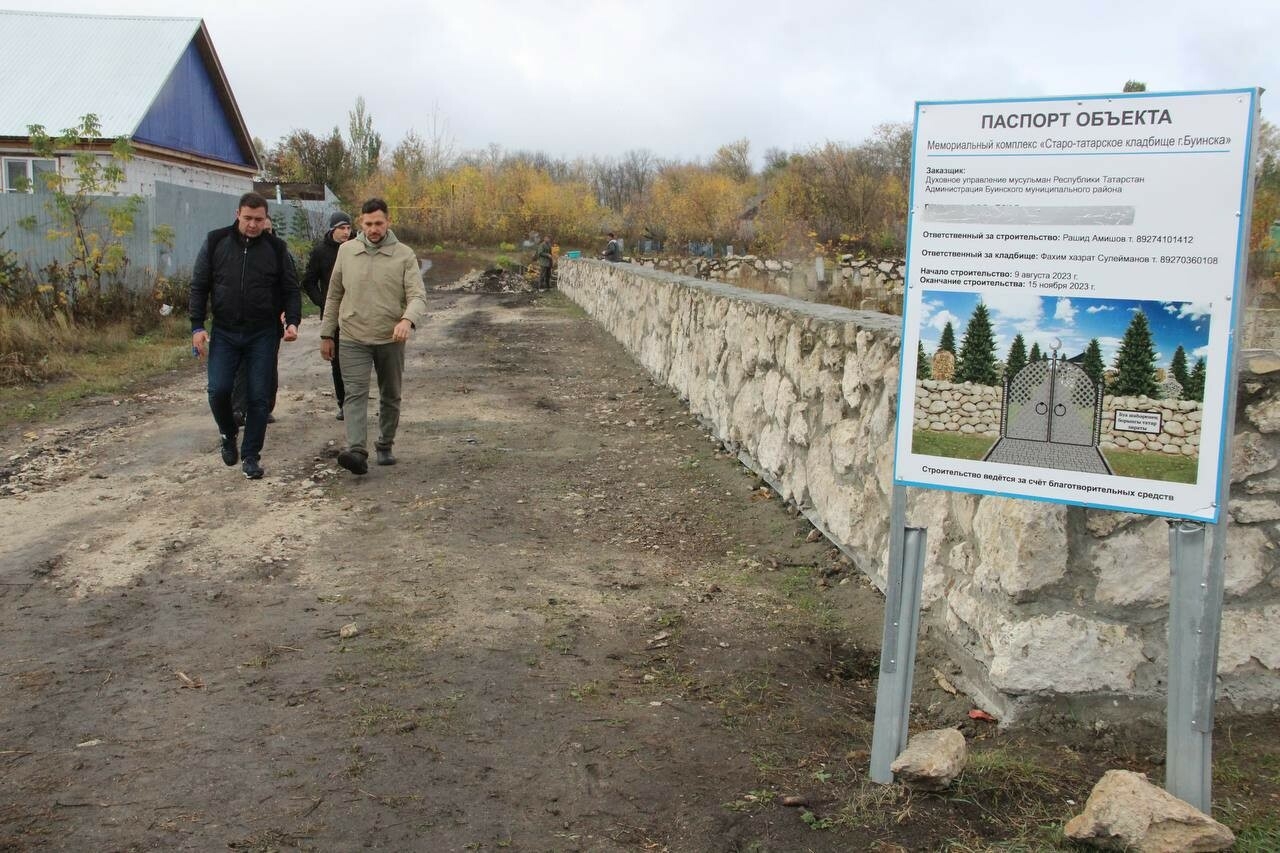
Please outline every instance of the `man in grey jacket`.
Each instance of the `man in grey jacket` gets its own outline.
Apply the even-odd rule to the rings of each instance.
[[[338,464],[357,476],[367,473],[367,410],[371,370],[376,373],[379,392],[379,434],[375,446],[378,465],[395,465],[392,449],[398,428],[406,342],[426,314],[425,291],[415,253],[391,232],[387,204],[380,198],[371,198],[361,206],[361,235],[342,244],[333,267],[320,328],[322,358],[332,360],[335,354],[334,337],[338,332],[342,378],[346,391],[344,409],[348,447],[338,454]]]

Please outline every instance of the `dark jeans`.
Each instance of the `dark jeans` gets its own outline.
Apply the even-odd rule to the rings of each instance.
[[[247,404],[247,362],[242,360],[239,368],[236,373],[233,388],[232,406],[239,422],[243,422]],[[277,402],[279,383],[278,361],[280,345],[280,340],[276,340],[276,348],[275,365],[272,375],[272,382],[269,392],[269,399],[268,412],[273,413]]]
[[[246,364],[246,386],[247,398],[244,433],[240,453],[243,459],[259,459],[265,440],[266,424],[280,338],[278,328],[270,325],[264,329],[244,332],[215,328],[210,341],[208,368],[208,396],[211,411],[221,435],[233,437],[238,431],[233,412],[232,399],[236,373],[242,363]]]
[[[333,336],[334,348],[333,353],[333,357],[330,363],[336,400],[339,407],[343,407],[345,402],[345,386],[341,371],[339,353],[339,349],[340,338],[339,331],[335,330]]]
[[[551,279],[552,269],[550,265],[539,268],[539,288],[544,290],[551,289]]]

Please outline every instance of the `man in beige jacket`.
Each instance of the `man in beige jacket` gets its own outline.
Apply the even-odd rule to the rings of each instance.
[[[425,292],[416,256],[408,246],[399,242],[389,227],[388,205],[381,198],[371,198],[361,206],[361,234],[340,246],[331,277],[320,329],[322,358],[332,361],[335,351],[333,336],[339,329],[339,360],[346,393],[344,407],[348,447],[337,455],[339,465],[356,475],[368,473],[367,410],[371,369],[376,372],[379,391],[379,435],[375,445],[378,465],[395,465],[392,449],[398,427],[406,340],[426,315]]]

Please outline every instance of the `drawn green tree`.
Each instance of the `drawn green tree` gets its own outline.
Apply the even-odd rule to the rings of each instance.
[[[931,376],[931,367],[922,344],[918,339],[918,348],[916,378],[919,380],[929,379]]]
[[[967,324],[957,361],[956,383],[971,382],[976,384],[993,385],[997,383],[997,374],[995,352],[995,341],[988,311],[984,303],[978,302]]]
[[[1187,357],[1183,346],[1179,345],[1176,350],[1171,360],[1170,367],[1170,375],[1181,385],[1185,393],[1189,380],[1189,374],[1187,364]]]
[[[1006,362],[1005,376],[1011,380],[1028,363],[1027,350],[1023,336],[1019,333],[1015,337],[1010,347]]]
[[[1159,393],[1155,378],[1155,349],[1147,315],[1141,310],[1136,310],[1123,338],[1114,363],[1117,374],[1112,390],[1114,394],[1122,396],[1135,396],[1144,395],[1155,399]]]
[[[1183,399],[1203,402],[1205,389],[1206,369],[1206,362],[1204,358],[1198,358],[1188,377],[1188,383],[1184,388]]]
[[[1033,343],[1028,359],[1028,362],[1033,362],[1045,359],[1045,357],[1039,347],[1038,342]]]
[[[954,354],[956,353],[955,340],[955,335],[952,323],[949,320],[945,325],[941,335],[940,341],[937,350],[945,350]]]
[[[1092,338],[1087,346],[1082,364],[1082,368],[1096,386],[1105,388],[1105,364],[1103,359],[1099,342],[1097,338]]]

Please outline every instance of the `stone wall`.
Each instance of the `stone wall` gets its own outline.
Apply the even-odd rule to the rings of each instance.
[[[630,259],[634,265],[667,271],[691,277],[729,283],[766,293],[774,293],[814,302],[822,302],[882,313],[901,314],[905,265],[902,258],[870,258],[847,254],[838,256],[832,265],[829,259],[823,259],[821,271],[817,259],[806,262],[763,258],[752,255],[710,258],[673,256],[646,256]]]
[[[1119,397],[1107,395],[1103,398],[1102,428],[1099,445],[1101,449],[1198,457],[1203,404],[1194,401],[1176,400],[1152,400],[1146,397]],[[998,438],[1000,429],[1002,389],[998,387],[930,380],[917,380],[914,419],[915,429],[936,432],[952,432]],[[1163,430],[1157,434],[1118,430],[1114,428],[1116,410],[1160,412]]]
[[[658,381],[674,389],[728,446],[736,449],[850,555],[883,588],[898,373],[900,318],[804,302],[631,265],[578,260],[562,262],[558,286],[625,346]],[[924,629],[938,636],[960,669],[959,683],[980,705],[1009,722],[1036,709],[1069,707],[1085,716],[1163,714],[1169,579],[1167,521],[1138,515],[952,492],[912,489],[909,521],[928,528]],[[1275,546],[1280,539],[1280,360],[1265,353],[1245,353],[1236,441],[1224,617],[1219,667],[1221,711],[1272,709],[1280,698],[1280,559]]]

